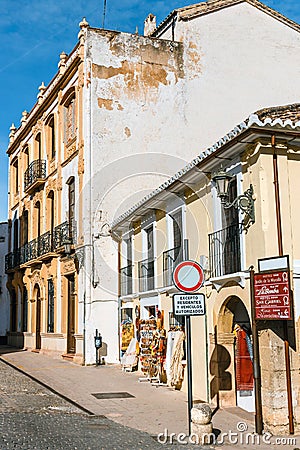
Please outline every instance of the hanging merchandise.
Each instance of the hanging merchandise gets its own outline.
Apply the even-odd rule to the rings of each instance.
[[[236,352],[235,356],[236,374],[236,387],[237,391],[242,391],[253,390],[254,385],[253,372],[253,364],[251,359],[252,351],[252,344],[249,336],[245,330],[240,326],[236,324],[233,331],[236,337]]]
[[[122,369],[125,371],[131,371],[135,369],[136,369],[138,363],[137,346],[137,342],[136,338],[132,338],[128,347],[125,353],[122,357],[121,359]]]
[[[134,324],[131,322],[127,320],[121,323],[121,350],[123,354],[127,349],[131,341],[134,336]]]
[[[154,333],[156,329],[156,321],[154,318],[147,320],[142,320],[140,323],[140,357],[141,369],[147,378],[151,378],[156,376],[155,369],[154,371],[152,357],[151,348],[154,338]]]
[[[175,387],[175,389],[180,389],[181,387],[184,375],[184,370],[182,362],[184,355],[184,347],[185,335],[183,331],[176,331],[175,333],[173,345],[173,352],[172,352],[170,368],[169,372],[168,385]]]
[[[163,320],[163,315],[160,311],[159,313],[158,321],[153,317],[147,320],[142,320],[140,323],[140,357],[141,369],[147,380],[151,381],[155,379],[160,382],[167,380],[163,369],[166,352],[166,331],[162,328],[157,328],[162,326]]]
[[[168,385],[169,383],[171,376],[170,368],[171,364],[174,346],[175,337],[176,335],[176,331],[174,331],[170,330],[167,334],[167,346],[166,351],[165,366],[165,370],[167,378]]]

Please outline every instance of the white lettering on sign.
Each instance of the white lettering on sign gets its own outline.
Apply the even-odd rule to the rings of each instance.
[[[175,294],[173,297],[173,313],[176,315],[205,315],[205,299],[204,294],[196,294],[192,295],[186,294]]]

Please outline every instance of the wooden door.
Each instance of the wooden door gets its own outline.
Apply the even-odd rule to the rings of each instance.
[[[40,293],[40,289],[41,288],[37,287],[36,296],[36,348],[37,350],[41,349],[41,328],[40,330],[41,324],[41,306]]]
[[[71,275],[68,279],[68,323],[67,346],[67,352],[70,353],[75,353],[76,351],[75,329],[75,279],[74,275]]]

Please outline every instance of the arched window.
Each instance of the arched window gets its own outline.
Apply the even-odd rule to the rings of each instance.
[[[28,243],[28,216],[28,210],[24,210],[23,215],[23,232],[22,243],[23,245],[27,243]]]
[[[35,203],[36,215],[36,221],[35,219],[36,227],[36,236],[39,237],[40,237],[41,233],[41,205],[39,201]]]
[[[49,134],[50,142],[51,158],[54,159],[55,157],[56,152],[55,137],[55,126],[54,117],[53,114],[49,122]]]
[[[64,104],[64,142],[67,146],[69,144],[75,139],[76,135],[76,125],[75,102],[75,90],[71,89],[65,97]]]
[[[29,160],[30,162],[29,155],[29,150],[28,146],[26,146],[23,153],[24,153],[24,165],[25,171],[29,166]]]
[[[35,148],[38,161],[42,159],[42,146],[41,137],[41,133],[38,133],[35,139]]]
[[[16,194],[19,192],[19,170],[18,159],[15,159],[12,163],[12,174],[13,174],[12,179],[12,183],[13,183],[12,187],[12,191],[15,195]]]

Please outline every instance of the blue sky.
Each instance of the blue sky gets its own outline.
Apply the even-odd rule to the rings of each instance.
[[[39,85],[44,81],[46,86],[56,73],[60,51],[70,52],[77,42],[78,24],[85,16],[92,27],[101,27],[103,18],[103,0],[48,0],[44,2],[37,0],[0,0],[0,31],[1,53],[0,78],[0,189],[0,222],[7,219],[7,165],[8,159],[6,153],[8,142],[9,127],[13,121],[18,128],[22,113],[25,109],[29,112],[35,103]],[[183,0],[156,1],[130,0],[107,0],[107,10],[105,28],[129,32],[135,32],[137,26],[140,33],[143,33],[143,21],[150,12],[156,15],[159,23],[174,9],[194,2]],[[265,3],[300,24],[300,4],[294,0],[266,0]]]

